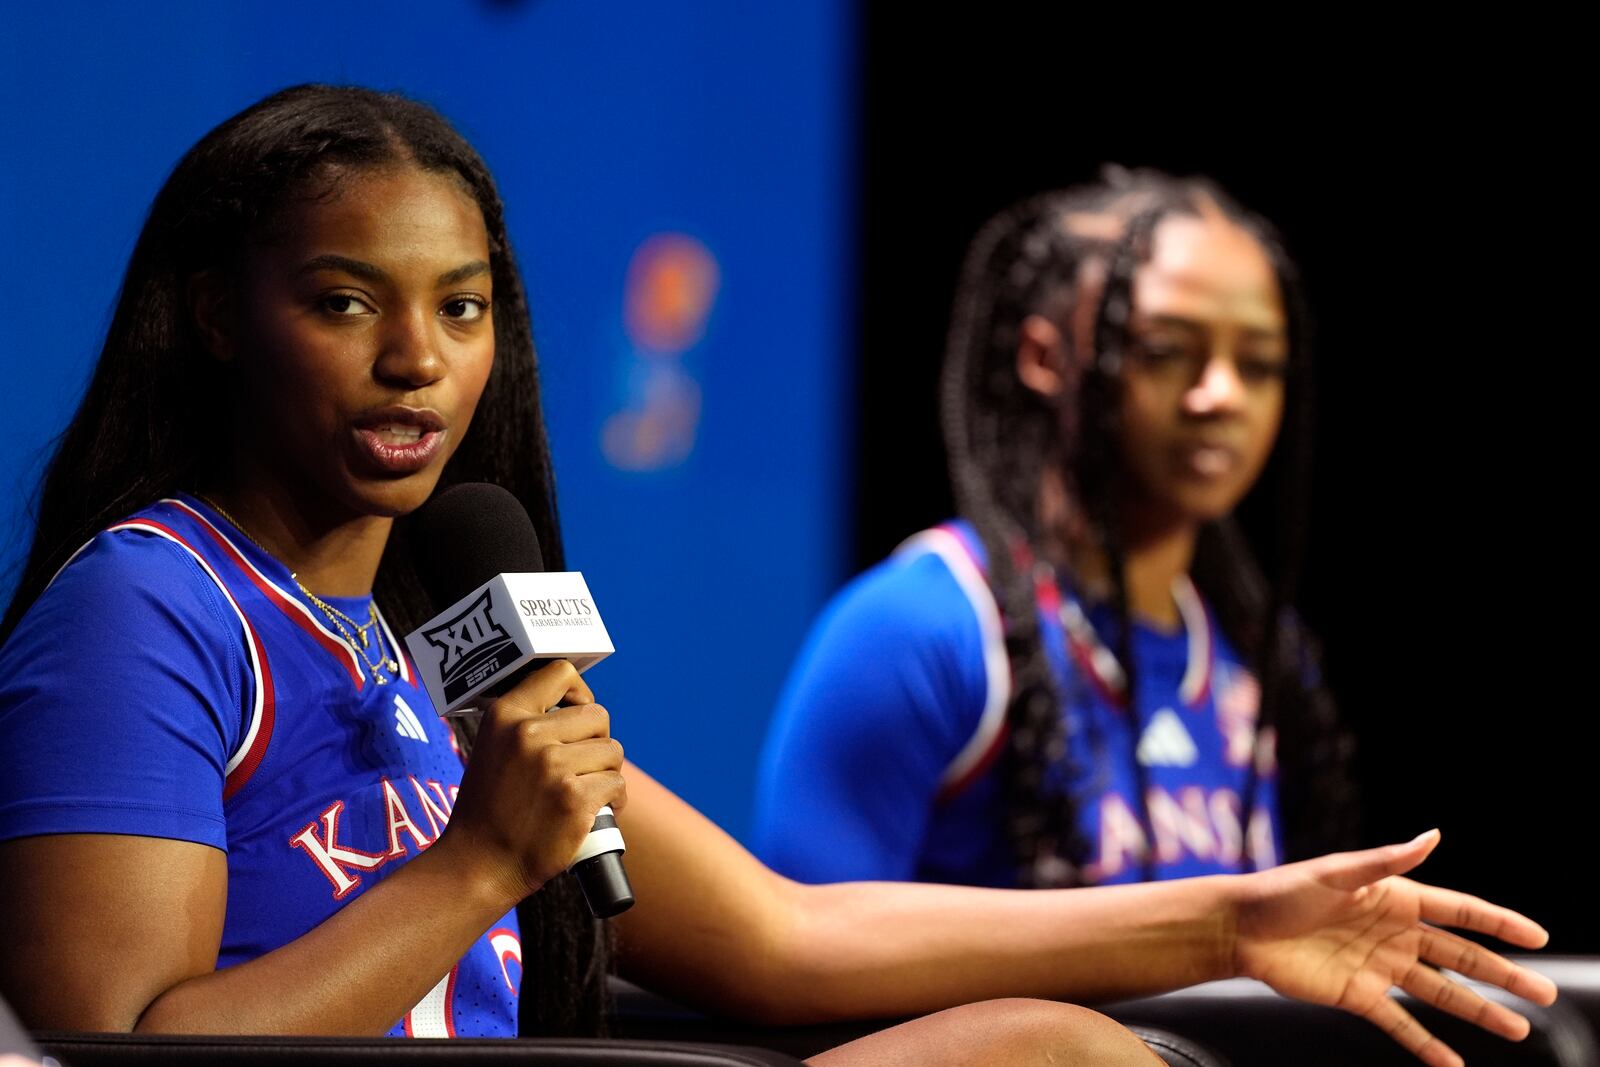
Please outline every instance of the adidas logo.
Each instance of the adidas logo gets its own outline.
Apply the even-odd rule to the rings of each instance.
[[[410,707],[398,693],[394,697],[395,708],[396,732],[402,736],[428,744],[428,738],[419,719]]]
[[[1137,760],[1144,766],[1172,766],[1185,767],[1192,766],[1198,759],[1198,749],[1176,713],[1171,708],[1163,708],[1154,715],[1140,739],[1136,753]]]

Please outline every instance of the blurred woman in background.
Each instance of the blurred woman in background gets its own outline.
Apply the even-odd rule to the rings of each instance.
[[[778,870],[806,881],[883,878],[1031,887],[1099,884],[1253,869],[1353,845],[1359,823],[1347,738],[1321,680],[1316,645],[1290,608],[1305,533],[1311,397],[1307,327],[1295,269],[1271,227],[1206,181],[1111,169],[1102,182],[1039,196],[999,214],[976,235],[961,275],[943,379],[943,425],[960,520],[921,534],[843,592],[820,619],[795,667],[765,748],[757,811],[756,850]],[[1279,569],[1274,581],[1264,578],[1232,519],[1234,509],[1261,477],[1278,445]]]

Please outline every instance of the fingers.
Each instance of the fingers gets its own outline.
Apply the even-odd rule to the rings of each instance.
[[[1464,1061],[1456,1052],[1433,1035],[1399,1004],[1386,996],[1378,998],[1369,1010],[1363,1013],[1364,1017],[1381,1029],[1420,1060],[1431,1067],[1464,1067]]]
[[[606,802],[611,806],[613,813],[622,811],[626,808],[628,801],[628,796],[626,786],[626,781],[619,770],[618,777],[621,782],[620,788],[612,798]]]
[[[1398,983],[1402,989],[1419,1000],[1509,1040],[1520,1041],[1528,1035],[1532,1026],[1525,1017],[1502,1005],[1489,1001],[1473,990],[1451,980],[1437,971],[1418,962]]]
[[[581,823],[581,831],[585,834],[590,830],[590,824],[602,808],[610,803],[615,811],[617,799],[625,795],[625,784],[620,772],[613,770],[603,770],[564,779],[559,809],[563,814]]]
[[[603,738],[610,736],[610,722],[608,709],[598,704],[584,704],[556,708],[547,713],[529,714],[514,705],[497,702],[486,711],[479,728],[479,744],[509,744],[528,752],[548,744],[567,744],[591,738]]]
[[[522,734],[537,738],[540,743],[570,743],[591,738],[605,738],[610,736],[609,712],[603,705],[592,703],[556,708],[548,713],[526,718],[512,724],[512,728]]]
[[[563,744],[543,746],[531,757],[537,769],[552,779],[591,774],[602,771],[620,771],[624,756],[621,744],[611,738],[595,737]]]
[[[1541,948],[1548,942],[1549,934],[1540,925],[1517,912],[1464,893],[1422,885],[1421,918],[1427,922],[1487,934],[1507,943],[1526,948]]]
[[[1441,836],[1437,829],[1423,833],[1408,843],[1326,856],[1320,862],[1326,865],[1321,873],[1326,883],[1334,888],[1352,891],[1387,877],[1404,873],[1418,866],[1436,846]]]
[[[1549,1005],[1556,999],[1557,987],[1549,978],[1514,963],[1497,954],[1451,932],[1424,926],[1418,953],[1420,959],[1470,978],[1500,987],[1518,996],[1541,1005]]]
[[[525,714],[540,714],[560,704],[585,704],[594,702],[594,695],[570,662],[564,659],[552,661],[529,674],[507,693],[491,702],[490,712],[508,706]]]

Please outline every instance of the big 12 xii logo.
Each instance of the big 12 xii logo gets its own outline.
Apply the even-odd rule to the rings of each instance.
[[[518,659],[520,650],[516,642],[495,619],[492,613],[491,588],[486,588],[483,593],[460,613],[423,633],[424,638],[441,653],[439,668],[441,687],[447,701],[452,702],[462,697],[480,683],[500,672]]]

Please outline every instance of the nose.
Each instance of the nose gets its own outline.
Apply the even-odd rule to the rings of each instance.
[[[422,307],[391,316],[381,339],[382,347],[374,366],[374,374],[380,381],[405,388],[420,388],[439,380],[444,375],[447,364],[441,353],[439,327],[432,312]]]
[[[1230,353],[1213,353],[1203,366],[1199,376],[1184,394],[1184,408],[1194,415],[1226,414],[1238,411],[1243,403],[1245,388],[1235,361]]]

